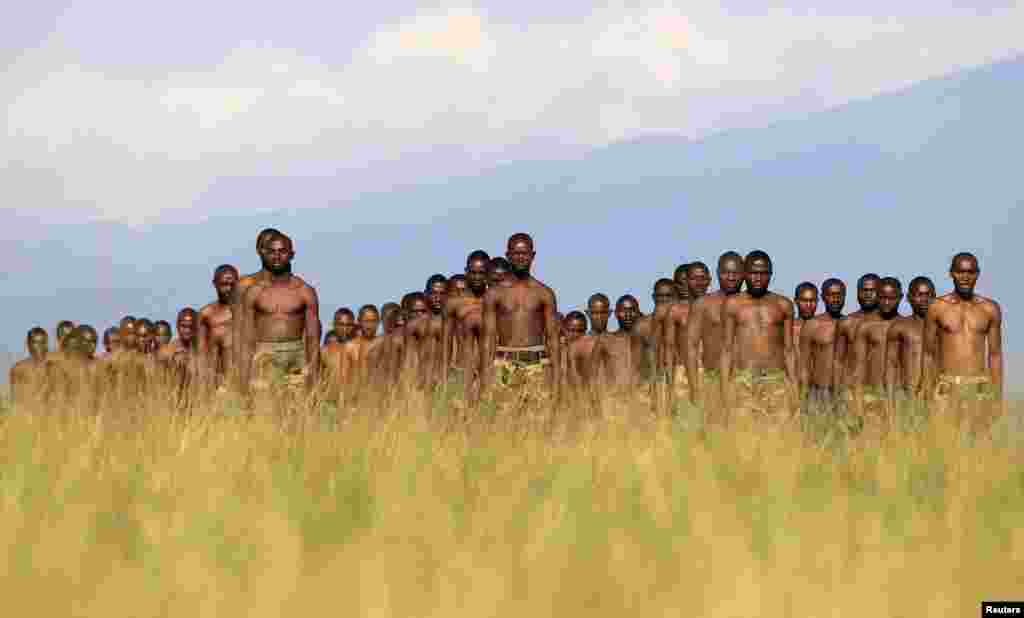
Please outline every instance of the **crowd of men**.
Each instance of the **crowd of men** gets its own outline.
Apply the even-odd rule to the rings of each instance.
[[[725,252],[717,260],[718,290],[708,292],[713,273],[700,260],[679,266],[671,278],[658,279],[653,286],[654,311],[642,315],[637,299],[627,293],[614,300],[599,291],[588,298],[585,310],[559,314],[555,292],[530,274],[535,255],[533,239],[522,232],[509,237],[504,257],[492,257],[482,249],[469,253],[462,274],[429,276],[423,290],[410,291],[397,301],[338,309],[322,343],[317,292],[291,269],[294,250],[290,237],[268,228],[258,235],[255,246],[263,268],[243,277],[233,265],[219,265],[211,277],[216,299],[197,310],[187,307],[178,311],[175,338],[169,323],[128,316],[102,333],[103,352],[97,354],[97,330],[65,320],[57,324],[55,350],[50,352],[47,331],[37,326],[26,335],[29,357],[12,367],[10,379],[15,398],[29,395],[27,385],[51,379],[55,367],[115,368],[128,365],[167,368],[223,391],[250,392],[282,385],[296,388],[327,384],[334,396],[355,396],[368,389],[456,387],[464,390],[466,401],[475,402],[494,390],[532,385],[553,398],[598,393],[609,396],[645,390],[656,403],[687,399],[696,404],[715,396],[725,408],[742,405],[762,412],[802,401],[804,411],[835,411],[839,402],[866,404],[912,398],[1000,399],[1003,391],[1002,320],[999,304],[974,292],[980,273],[978,258],[968,252],[955,254],[949,268],[954,290],[937,298],[934,282],[921,275],[905,286],[898,278],[867,273],[855,283],[859,310],[845,315],[846,283],[836,278],[799,284],[792,299],[770,291],[773,263],[765,251]],[[898,309],[905,296],[912,311],[903,316]],[[607,330],[612,313],[619,328]]]

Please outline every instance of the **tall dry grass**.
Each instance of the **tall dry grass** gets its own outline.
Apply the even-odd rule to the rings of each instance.
[[[990,438],[966,439],[943,417],[901,427],[884,438],[826,439],[789,424],[765,423],[724,428],[705,426],[701,412],[685,406],[675,417],[657,417],[641,401],[610,401],[599,409],[551,411],[529,397],[466,412],[457,400],[416,395],[342,406],[278,396],[245,411],[231,399],[184,398],[163,386],[145,391],[126,389],[88,398],[79,391],[42,407],[5,407],[0,422],[0,579],[7,616],[599,616],[840,616],[975,615],[981,600],[1024,596],[1024,457],[1017,410],[1011,408]]]

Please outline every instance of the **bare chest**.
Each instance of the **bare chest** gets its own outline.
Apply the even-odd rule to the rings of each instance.
[[[255,304],[256,313],[289,316],[300,315],[306,308],[306,302],[298,290],[289,288],[266,287],[258,294]]]
[[[986,334],[991,323],[991,319],[987,312],[980,306],[962,302],[950,305],[939,315],[938,322],[941,330],[948,334],[961,334],[965,333],[976,334]]]

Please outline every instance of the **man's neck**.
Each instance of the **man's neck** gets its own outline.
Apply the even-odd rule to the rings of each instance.
[[[971,291],[964,293],[959,291],[955,291],[955,294],[961,301],[968,302],[972,301],[975,295],[972,289]]]

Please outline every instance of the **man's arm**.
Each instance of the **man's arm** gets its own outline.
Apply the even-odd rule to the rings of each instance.
[[[307,386],[311,388],[319,383],[320,371],[320,346],[321,328],[319,318],[319,306],[318,295],[313,287],[307,284],[302,288],[306,306],[305,313],[305,349],[307,365]]]
[[[937,305],[945,301],[935,300],[929,307],[925,319],[922,337],[921,372],[920,385],[921,393],[927,396],[930,390],[934,371],[937,366],[936,362],[938,329],[938,315],[941,310]]]
[[[239,378],[239,388],[243,394],[247,394],[249,390],[251,377],[251,360],[250,353],[255,343],[256,333],[247,328],[241,330],[238,341],[234,346],[238,353],[235,358],[236,368]],[[245,290],[238,308],[238,316],[241,322],[248,323],[251,319],[254,323],[255,300],[261,289],[257,286],[251,286]]]
[[[249,286],[243,289],[241,279],[232,288],[229,305],[232,313],[232,321],[230,327],[232,331],[232,344],[229,350],[224,350],[231,357],[227,365],[234,368],[235,375],[241,388],[242,372],[242,358],[245,353],[246,343],[245,317],[247,312],[243,308],[243,298]]]
[[[453,352],[455,335],[453,326],[454,324],[453,315],[458,304],[457,300],[451,299],[446,303],[442,316],[443,317],[441,338],[442,344],[442,352],[441,359],[442,367],[440,376],[444,391],[447,391],[448,378],[447,380],[448,369],[451,365],[451,356]]]
[[[795,345],[793,338],[793,324],[795,309],[792,301],[785,297],[781,297],[781,308],[783,312],[783,334],[784,356],[784,367],[787,379],[792,387],[798,384],[798,379],[796,370]]]
[[[722,323],[723,331],[722,348],[720,360],[720,369],[722,406],[727,409],[730,404],[731,377],[733,358],[733,350],[736,327],[736,320],[733,308],[735,304],[731,299],[727,299],[722,305]]]
[[[556,317],[557,307],[557,301],[554,291],[548,288],[546,301],[543,306],[545,327],[546,325],[545,341],[552,370],[552,388],[557,400],[561,391],[559,378],[562,368],[560,333],[560,324]]]
[[[898,322],[889,327],[883,352],[884,382],[887,390],[892,393],[899,384],[900,351],[902,332],[902,324]]]
[[[812,361],[814,329],[818,326],[816,320],[811,320],[802,326],[799,344],[798,366],[799,384],[804,389],[809,388]]]
[[[489,289],[485,294],[483,300],[482,322],[481,327],[481,339],[478,351],[479,352],[478,369],[482,390],[486,391],[492,386],[494,378],[493,363],[497,342],[496,313],[496,295],[494,289]]]
[[[992,320],[987,334],[988,356],[991,379],[996,389],[996,394],[1000,401],[1003,397],[1003,365],[1002,342],[1002,318],[1000,306],[995,301],[991,301]]]
[[[686,348],[684,359],[689,385],[691,402],[695,404],[700,400],[700,394],[703,388],[702,377],[698,369],[701,351],[700,346],[703,328],[704,315],[709,303],[702,298],[693,304],[687,321]]]

